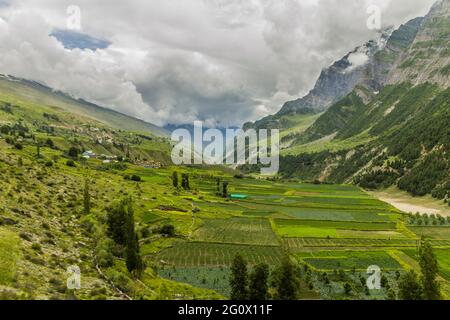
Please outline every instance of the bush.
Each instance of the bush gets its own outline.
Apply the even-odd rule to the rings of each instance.
[[[79,151],[76,147],[72,147],[68,150],[68,154],[71,158],[75,158],[74,159],[78,157]]]
[[[38,243],[33,243],[31,247],[33,250],[38,252],[42,252],[42,249],[40,244]]]
[[[142,180],[140,176],[136,175],[132,175],[131,178],[132,181],[140,182]]]
[[[18,150],[22,150],[23,148],[22,144],[18,142],[17,141],[14,145],[14,147]]]
[[[175,234],[175,227],[173,225],[167,224],[168,225],[164,225],[160,230],[160,233],[167,236],[174,236]]]
[[[66,165],[70,167],[76,167],[76,165],[74,161],[72,160],[67,160]]]

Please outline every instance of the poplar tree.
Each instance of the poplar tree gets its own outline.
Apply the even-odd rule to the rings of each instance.
[[[295,268],[288,256],[286,256],[282,261],[282,263],[279,269],[277,274],[275,284],[276,282],[276,287],[278,294],[278,298],[281,300],[296,300],[298,296],[299,279],[295,273]]]
[[[421,245],[419,248],[419,262],[421,269],[422,276],[421,280],[423,288],[423,298],[426,300],[438,300],[441,298],[440,287],[439,283],[436,278],[437,278],[439,270],[437,260],[432,248],[428,241],[422,241]]]
[[[251,274],[250,273],[249,296],[250,300],[259,301],[266,300],[268,295],[268,287],[269,267],[266,263],[262,263],[255,266]]]
[[[138,238],[135,229],[134,216],[134,212],[131,198],[127,199],[126,222],[127,235],[126,242],[126,248],[125,252],[126,264],[128,271],[138,278],[140,277],[144,268],[142,259],[140,255],[140,251]]]
[[[417,274],[414,270],[410,270],[405,274],[401,277],[398,285],[399,289],[399,298],[402,300],[422,300],[422,287]]]
[[[179,185],[178,178],[178,174],[175,170],[172,175],[172,183],[175,188],[178,188],[178,183]]]
[[[248,282],[247,263],[244,259],[240,254],[236,254],[233,261],[231,268],[231,275],[230,280],[231,294],[230,296],[231,300],[248,300],[248,290],[247,286]]]
[[[222,194],[223,198],[227,198],[228,196],[228,182],[224,181],[226,182],[223,182]]]

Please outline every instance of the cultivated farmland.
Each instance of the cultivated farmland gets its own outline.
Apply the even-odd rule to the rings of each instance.
[[[241,254],[251,264],[256,264],[262,262],[268,263],[270,265],[274,265],[280,262],[282,254],[281,248],[277,246],[262,246],[240,245],[224,244],[200,242],[181,242],[176,244],[172,247],[164,250],[156,256],[157,261],[165,264],[184,267],[203,266],[215,267],[222,266],[226,267],[231,265],[232,260],[237,253]]]
[[[156,242],[162,244],[159,249],[154,245],[149,257],[154,264],[158,265],[159,274],[167,279],[184,282],[202,288],[212,289],[226,295],[229,291],[228,282],[229,268],[235,255],[239,252],[248,262],[250,267],[261,262],[267,263],[273,269],[278,265],[284,255],[291,255],[302,265],[321,274],[313,276],[306,272],[307,287],[318,286],[320,294],[333,298],[343,298],[344,282],[356,281],[355,287],[363,288],[359,283],[369,266],[378,265],[394,285],[399,272],[413,266],[413,260],[400,250],[414,250],[419,243],[421,235],[429,235],[432,246],[439,249],[440,263],[445,271],[445,254],[450,246],[446,227],[409,227],[407,216],[393,207],[374,198],[357,187],[346,185],[324,185],[297,183],[275,183],[263,180],[222,178],[229,181],[229,192],[248,195],[247,199],[231,200],[218,197],[214,178],[203,177],[197,180],[195,186],[200,192],[191,200],[199,210],[193,214],[188,213],[158,214],[165,217],[186,231],[187,237],[183,240]],[[323,285],[322,272],[330,273],[331,285]],[[378,298],[386,298],[387,290],[372,294]],[[331,276],[338,270],[348,275]],[[157,219],[152,215],[146,215],[148,220]],[[367,298],[367,293],[361,292],[360,297]]]
[[[229,219],[205,219],[202,227],[198,229],[194,236],[196,241],[245,244],[266,245],[279,245],[277,238],[272,230],[269,220],[261,218],[240,218],[236,217]]]

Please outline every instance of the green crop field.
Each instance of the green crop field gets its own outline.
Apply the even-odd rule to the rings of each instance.
[[[435,249],[434,252],[438,261],[439,272],[445,279],[450,281],[450,249]],[[406,250],[401,250],[409,256],[414,259],[417,259],[417,250],[415,249],[410,249]]]
[[[270,222],[266,219],[258,218],[232,218],[230,219],[205,219],[202,227],[194,233],[194,239],[197,241],[230,243],[233,243],[264,245],[278,245],[278,240],[271,228]]]
[[[187,283],[200,288],[212,289],[228,297],[230,291],[229,284],[229,280],[230,272],[229,268],[221,267],[200,267],[202,266],[188,267],[162,266],[158,269],[158,274],[163,277],[170,280]]]
[[[345,247],[365,247],[369,248],[376,247],[414,247],[417,245],[417,241],[412,239],[365,239],[361,238],[353,239],[329,239],[307,238],[284,238],[283,241],[285,247],[294,252],[297,251],[301,251],[307,248],[318,248],[323,247],[327,248],[329,247],[334,248]]]
[[[402,269],[401,265],[392,257],[387,252],[381,251],[343,251],[335,250],[333,251],[323,251],[307,253],[308,252],[296,254],[296,257],[318,270],[336,270],[340,269],[345,270],[354,270],[365,271],[370,266],[375,265],[379,266],[382,270],[398,270]]]
[[[425,227],[408,227],[410,230],[419,236],[423,236],[427,238],[434,239],[450,239],[450,227],[446,226],[428,227],[429,226]]]
[[[392,230],[396,228],[396,223],[362,222],[323,221],[316,221],[312,220],[308,221],[304,220],[275,219],[276,230],[279,235],[284,237],[313,238],[367,238],[377,238],[401,235]]]
[[[282,255],[281,247],[274,246],[233,245],[229,244],[224,244],[200,242],[181,242],[170,248],[164,250],[155,257],[157,261],[166,264],[185,267],[200,266],[216,267],[219,266],[230,266],[233,258],[238,253],[248,260],[249,264],[256,264],[261,262],[265,262],[271,265],[279,263]]]

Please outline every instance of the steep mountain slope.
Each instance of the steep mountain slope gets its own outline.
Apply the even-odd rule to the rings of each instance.
[[[442,87],[448,87],[450,84],[449,78],[450,72],[450,49],[449,45],[450,31],[450,1],[446,0],[442,0],[434,5],[428,15],[425,17],[421,27],[411,46],[402,55],[390,72],[388,76],[388,83],[395,84],[410,81],[414,84],[424,83],[426,81],[437,84]]]
[[[19,99],[25,100],[43,105],[52,106],[57,106],[69,112],[84,116],[95,120],[117,129],[139,132],[160,136],[165,136],[169,133],[162,128],[135,118],[123,114],[85,101],[80,99],[77,100],[61,92],[52,89],[36,82],[18,78],[11,76],[0,75],[0,93],[7,94],[12,94]]]
[[[412,20],[392,33],[385,48],[374,55],[374,59],[367,67],[367,77],[362,78],[350,93],[334,104],[324,113],[304,132],[297,135],[282,152],[281,171],[282,176],[335,182],[355,182],[367,188],[387,187],[395,183],[402,189],[416,195],[431,193],[438,198],[443,198],[450,193],[450,118],[449,114],[450,106],[449,69],[450,49],[450,0],[445,0],[437,3],[426,17]]]
[[[397,30],[388,29],[383,32],[377,41],[372,40],[348,53],[347,55],[322,71],[314,87],[306,96],[296,100],[285,103],[279,112],[275,114],[264,118],[253,123],[248,123],[244,125],[244,129],[253,128],[274,128],[285,129],[289,128],[283,120],[283,119],[296,114],[305,115],[313,113],[321,112],[327,109],[334,103],[349,93],[358,85],[362,84],[374,90],[378,90],[386,83],[386,79],[397,58],[408,48],[415,37],[422,20],[422,18],[416,18],[403,25]]]

